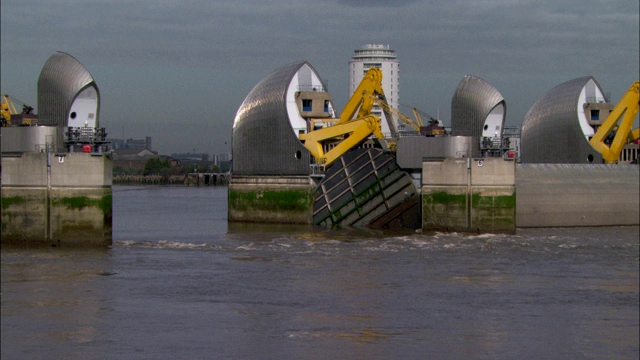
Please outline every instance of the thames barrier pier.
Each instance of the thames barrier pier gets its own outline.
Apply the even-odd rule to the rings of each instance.
[[[107,248],[112,245],[112,160],[104,150],[106,146],[104,129],[99,127],[99,91],[96,83],[86,69],[72,56],[59,52],[50,57],[43,68],[38,81],[38,116],[28,113],[28,122],[24,122],[25,115],[3,112],[3,125],[0,129],[2,138],[1,151],[1,236],[3,245],[28,246],[52,246],[68,248],[87,247]]]
[[[518,227],[546,227],[639,225],[640,211],[638,152],[638,131],[630,128],[638,108],[638,84],[634,85],[617,105],[611,104],[594,78],[589,76],[568,81],[548,91],[529,110],[520,129],[514,133],[505,127],[507,104],[501,93],[485,80],[469,75],[462,79],[453,96],[451,104],[451,130],[446,130],[440,120],[432,117],[424,124],[414,109],[415,122],[388,104],[382,85],[382,70],[374,65],[368,67],[359,85],[339,115],[333,107],[332,98],[316,70],[305,60],[276,69],[253,88],[238,110],[234,121],[232,141],[233,168],[229,190],[229,221],[292,223],[322,226],[359,226],[380,229],[398,228],[435,231],[514,233]],[[600,138],[608,141],[615,136],[627,142],[595,144]],[[619,114],[624,114],[621,126],[614,125]],[[617,129],[618,134],[602,133],[607,129]]]

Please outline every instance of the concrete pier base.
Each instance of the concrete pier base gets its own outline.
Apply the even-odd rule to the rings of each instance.
[[[112,243],[112,188],[59,188],[48,190],[44,188],[18,188],[2,187],[2,245],[31,246],[88,247],[109,247]]]
[[[228,187],[228,220],[232,222],[254,222],[288,224],[312,224],[313,194],[315,187],[309,176],[289,176],[285,177],[263,176],[233,176]]]
[[[105,155],[95,155],[66,153],[64,157],[45,153],[26,153],[19,156],[2,157],[1,220],[1,237],[3,245],[77,247],[109,247],[112,243],[112,219],[111,160]]]
[[[422,203],[422,230],[427,231],[497,232],[506,233],[515,233],[516,225],[515,163],[498,158],[490,158],[479,160],[460,158],[448,158],[441,161],[424,161],[423,166],[423,182],[421,191]]]
[[[516,174],[518,198],[517,203],[517,219],[518,227],[554,227],[640,225],[640,167],[636,165],[572,164],[517,164]]]

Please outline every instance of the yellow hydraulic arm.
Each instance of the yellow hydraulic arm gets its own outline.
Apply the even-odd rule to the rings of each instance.
[[[368,115],[360,119],[353,120],[343,124],[328,127],[300,135],[300,139],[303,141],[305,146],[315,158],[317,163],[328,166],[345,153],[373,134],[380,139],[384,139],[380,126],[380,119],[374,115]],[[325,153],[323,147],[323,142],[326,140],[339,138],[345,137],[341,142],[329,151]]]
[[[420,115],[416,107],[412,108],[412,109],[417,125],[420,127],[424,126],[424,124]]]
[[[367,72],[340,115],[339,119],[333,125],[299,135],[300,139],[315,158],[317,163],[328,166],[351,149],[373,134],[380,139],[384,139],[381,129],[381,122],[379,117],[371,114],[371,110],[376,100],[380,97],[384,98],[384,93],[382,89],[382,71],[377,68],[371,68]],[[332,139],[340,142],[325,154],[324,144]]]
[[[640,101],[640,82],[635,82],[628,90],[593,136],[590,141],[591,146],[601,154],[605,163],[616,163],[618,160],[623,147],[627,143],[640,138],[640,127],[632,130],[632,126],[638,110]],[[604,141],[612,131],[616,131],[613,141],[609,147]],[[620,118],[622,119],[618,125]]]
[[[367,72],[356,89],[340,115],[340,120],[335,124],[341,124],[346,123],[352,120],[357,111],[358,112],[357,119],[362,118],[370,114],[376,95],[384,95],[382,87],[382,71],[378,68],[370,68]]]
[[[406,125],[412,128],[414,131],[419,132],[420,130],[421,118],[419,123],[417,117],[415,121],[408,116],[401,112],[397,109],[391,106],[383,99],[377,99],[379,106],[383,109],[385,113],[388,113],[393,115]],[[417,112],[414,113],[417,114]]]
[[[5,121],[2,122],[3,126],[6,125],[11,125],[11,115],[17,113],[14,105],[10,97],[6,94],[2,94],[1,99],[0,106],[1,110],[0,114]]]

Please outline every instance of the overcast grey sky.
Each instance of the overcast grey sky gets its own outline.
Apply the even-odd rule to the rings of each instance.
[[[101,91],[100,121],[112,137],[141,138],[152,135],[154,148],[164,154],[195,151],[216,154],[230,151],[231,128],[236,111],[254,85],[276,68],[298,60],[308,60],[327,84],[339,111],[348,99],[348,62],[355,49],[369,43],[389,44],[397,53],[400,64],[400,103],[416,107],[432,115],[439,113],[448,126],[452,95],[464,75],[479,76],[495,86],[507,101],[507,125],[519,125],[526,112],[543,93],[561,83],[580,76],[593,75],[615,103],[639,76],[639,0],[430,0],[371,1],[359,0],[174,1],[164,0],[1,0],[1,91],[35,107],[37,103],[37,79],[44,63],[55,51],[64,51],[77,58],[92,74]]]

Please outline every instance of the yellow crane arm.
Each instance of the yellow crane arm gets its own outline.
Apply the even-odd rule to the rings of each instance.
[[[374,115],[369,115],[359,119],[350,121],[344,124],[324,128],[300,135],[300,140],[304,142],[304,146],[308,149],[315,158],[318,164],[324,164],[328,166],[345,153],[373,134],[380,139],[384,139],[380,129],[380,119]],[[335,138],[339,139],[345,137],[341,142],[329,151],[325,153],[323,147],[323,141]]]
[[[0,105],[0,114],[5,121],[3,124],[6,122],[7,126],[11,124],[11,115],[13,114],[17,114],[15,107],[15,106],[9,95],[5,94],[2,94]]]
[[[12,114],[17,114],[17,112],[14,104],[11,98],[8,94],[3,94],[2,97],[3,102],[11,113]]]
[[[413,113],[416,120],[417,125],[420,127],[425,126],[420,115],[419,114],[417,108],[413,107],[415,108],[412,108]]]
[[[614,163],[618,160],[623,147],[628,142],[639,138],[640,134],[640,129],[631,129],[638,110],[640,99],[640,82],[635,82],[628,90],[593,136],[590,141],[591,146],[602,155],[603,159],[606,163]],[[616,133],[610,147],[604,141],[614,129]]]
[[[401,112],[397,109],[391,106],[383,99],[378,99],[377,101],[379,105],[385,113],[389,113],[398,118],[401,122],[410,127],[415,131],[418,132],[420,131],[420,126],[416,119],[416,122],[408,116]]]
[[[361,81],[359,85],[341,113],[340,116],[340,120],[335,124],[343,124],[353,119],[358,111],[357,119],[362,118],[369,115],[374,103],[375,94],[385,95],[382,89],[382,71],[378,68],[370,68]]]

